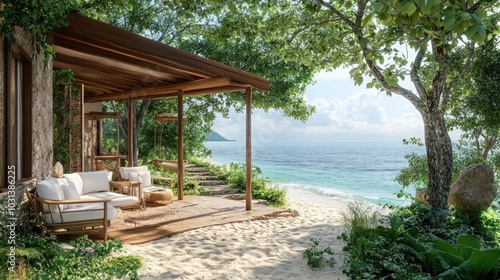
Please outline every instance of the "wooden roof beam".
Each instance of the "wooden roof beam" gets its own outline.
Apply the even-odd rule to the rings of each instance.
[[[182,90],[186,92],[198,90],[204,90],[212,88],[220,88],[226,86],[231,86],[231,81],[225,77],[218,78],[204,79],[169,85],[138,89],[124,92],[120,92],[105,94],[89,97],[85,97],[85,102],[90,103],[117,100],[123,100],[128,98],[139,99],[150,99],[161,98],[173,93],[177,93],[178,90]],[[218,92],[213,90],[210,92]]]
[[[105,24],[77,14],[73,14],[68,17],[70,25],[55,32],[61,35],[71,37],[83,42],[93,42],[94,45],[104,46],[109,50],[114,50],[131,55],[139,59],[152,58],[161,64],[167,67],[175,67],[183,72],[198,76],[205,75],[209,77],[219,76],[222,77],[229,77],[233,80],[252,85],[255,88],[266,91],[269,90],[269,83],[266,79],[196,55],[180,50],[120,29],[110,25]],[[54,33],[54,44],[57,45],[56,35]]]

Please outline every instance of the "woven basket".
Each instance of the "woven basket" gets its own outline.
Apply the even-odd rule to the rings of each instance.
[[[168,204],[172,203],[173,199],[173,192],[168,189],[164,191],[159,191],[148,193],[146,199],[147,202],[158,204]]]

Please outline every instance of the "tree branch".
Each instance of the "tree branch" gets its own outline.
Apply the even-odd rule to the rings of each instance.
[[[427,93],[426,90],[422,84],[420,78],[418,74],[419,69],[420,71],[422,61],[423,61],[424,56],[427,49],[425,44],[420,47],[418,51],[413,65],[410,72],[411,81],[412,81],[416,88],[417,92],[421,99],[424,99]]]
[[[469,69],[475,52],[475,45],[472,41],[471,44],[471,49],[467,58],[466,62],[464,66],[458,75],[452,78],[445,89],[443,96],[443,105],[447,105],[452,88],[456,82],[458,82],[464,75]],[[446,106],[444,106],[442,110],[446,110]]]

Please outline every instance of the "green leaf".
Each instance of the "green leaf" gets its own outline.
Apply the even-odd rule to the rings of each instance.
[[[374,4],[373,2],[373,6],[376,12],[379,13],[383,10],[384,6],[385,5],[379,2],[375,2]]]
[[[468,259],[472,253],[472,252],[480,250],[481,246],[481,243],[479,238],[475,236],[471,235],[462,235],[458,237],[457,241],[457,245],[460,251],[462,256],[464,259]]]
[[[416,10],[417,8],[414,2],[406,2],[405,5],[404,3],[400,9],[402,14],[412,15]]]
[[[470,268],[469,268],[472,272],[476,279],[484,279],[490,270],[496,265],[497,265],[500,259],[500,249],[498,248],[488,250],[473,252],[470,259]]]
[[[450,18],[445,19],[443,23],[443,27],[446,29],[448,29],[455,23],[455,19],[454,17],[450,17]]]

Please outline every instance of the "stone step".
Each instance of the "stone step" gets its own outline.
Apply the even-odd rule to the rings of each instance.
[[[224,181],[220,180],[209,180],[207,181],[199,181],[200,186],[208,186],[225,185],[227,187],[227,186]]]
[[[203,190],[204,189],[208,191],[214,196],[228,195],[233,194],[237,194],[239,191],[236,189],[230,188],[226,185],[212,185],[210,186],[203,186]]]
[[[209,172],[187,172],[186,175],[190,177],[203,176],[209,176],[213,175]]]
[[[187,172],[207,172],[208,170],[204,167],[199,167],[195,166],[197,167],[186,167],[185,170]]]
[[[210,181],[217,180],[219,179],[215,176],[209,175],[199,175],[197,176],[188,176],[188,177],[196,180],[201,182],[206,181]]]

